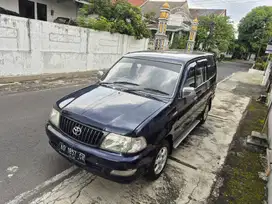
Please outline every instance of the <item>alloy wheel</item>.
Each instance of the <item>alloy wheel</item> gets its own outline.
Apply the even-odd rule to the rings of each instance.
[[[166,163],[168,154],[168,150],[167,147],[162,147],[159,151],[156,158],[154,166],[154,170],[155,174],[158,174],[156,175],[160,174],[164,167]]]

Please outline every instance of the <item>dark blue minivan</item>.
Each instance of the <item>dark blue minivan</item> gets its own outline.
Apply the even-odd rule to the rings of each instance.
[[[142,175],[151,180],[157,179],[161,174],[166,166],[167,160],[173,149],[177,147],[196,126],[205,122],[212,104],[216,86],[216,78],[217,72],[215,60],[212,54],[204,53],[186,54],[171,52],[134,52],[124,56],[105,73],[97,83],[70,94],[57,101],[52,110],[46,129],[50,145],[60,154],[75,164],[97,175],[117,182],[124,183],[130,182]]]

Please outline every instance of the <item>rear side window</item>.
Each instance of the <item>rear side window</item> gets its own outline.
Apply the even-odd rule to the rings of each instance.
[[[196,73],[196,87],[197,87],[206,81],[206,72],[207,60],[200,60],[202,61],[198,61],[195,73]]]
[[[207,67],[207,78],[209,79],[215,75],[216,73],[216,66],[215,61],[213,56],[208,56],[207,58],[208,62]]]

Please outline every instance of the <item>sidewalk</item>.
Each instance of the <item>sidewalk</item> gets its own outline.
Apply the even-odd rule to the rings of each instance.
[[[256,97],[254,95],[247,109],[245,116],[241,121],[236,134],[233,139],[224,165],[220,173],[219,173],[216,185],[218,189],[214,189],[214,192],[210,199],[209,203],[214,204],[260,204],[265,203],[266,198],[265,196],[266,176],[264,172],[267,166],[266,155],[265,148],[258,147],[250,145],[245,142],[248,135],[250,135],[252,131],[257,131],[261,133],[267,110],[267,106],[256,101]],[[251,94],[255,95],[258,91],[253,89]]]
[[[158,180],[152,183],[147,182],[143,178],[131,184],[127,185],[118,184],[101,178],[84,171],[81,171],[62,181],[59,181],[42,192],[37,193],[34,199],[29,200],[30,197],[25,197],[25,203],[40,204],[59,204],[78,203],[82,204],[93,203],[105,204],[110,203],[126,204],[131,203],[160,203],[197,204],[206,203],[212,189],[216,188],[215,183],[226,159],[230,145],[252,95],[252,89],[258,89],[261,82],[262,76],[243,72],[240,72],[235,74],[230,78],[219,84],[216,93],[212,108],[207,121],[203,126],[195,129],[173,154],[168,163],[166,170]],[[16,203],[15,200],[10,203]]]

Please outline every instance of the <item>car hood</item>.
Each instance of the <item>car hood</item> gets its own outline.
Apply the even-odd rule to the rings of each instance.
[[[161,101],[156,100],[133,94],[125,92],[102,86],[97,86],[97,87],[89,89],[91,90],[80,91],[72,97],[75,99],[63,108],[63,112],[67,114],[71,115],[71,117],[81,117],[80,121],[81,120],[88,119],[87,124],[93,125],[106,131],[113,131],[117,133],[124,134],[131,132],[154,112],[162,107],[165,103]]]

